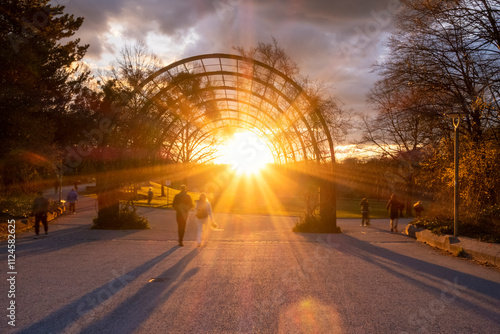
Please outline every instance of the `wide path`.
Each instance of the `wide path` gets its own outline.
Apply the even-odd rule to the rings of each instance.
[[[76,215],[64,215],[51,224],[48,238],[34,240],[32,232],[18,236],[16,247],[16,328],[7,325],[8,287],[5,276],[1,281],[0,289],[2,316],[0,333],[311,333],[500,333],[500,271],[440,253],[401,234],[390,234],[387,220],[374,221],[371,227],[360,227],[358,220],[338,220],[345,233],[337,235],[297,234],[290,232],[295,218],[216,214],[217,221],[224,231],[212,231],[209,242],[202,248],[196,247],[194,222],[189,223],[184,247],[177,247],[174,212],[147,208],[141,209],[149,218],[153,229],[145,231],[90,231],[91,218],[95,215],[95,200],[84,198],[78,204]],[[3,275],[7,276],[7,243],[1,242]]]

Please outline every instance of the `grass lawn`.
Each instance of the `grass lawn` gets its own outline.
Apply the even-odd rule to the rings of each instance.
[[[248,198],[241,201],[235,200],[234,195],[225,195],[218,201],[209,198],[213,203],[215,212],[220,213],[250,214],[271,215],[298,216],[303,214],[305,210],[304,198],[298,196],[284,196],[280,197],[272,196],[265,200],[261,198],[256,199]],[[26,217],[31,209],[32,202],[35,195],[25,195],[14,198],[12,197],[0,201],[3,208],[2,213],[4,217],[0,223],[0,230],[6,229],[7,220],[14,216],[17,218]],[[167,209],[171,207],[174,196],[180,192],[179,190],[165,187],[165,196],[161,197],[161,188],[160,184],[151,182],[150,184],[154,193],[153,199],[151,203],[151,207]],[[361,218],[360,203],[361,199],[352,199],[342,198],[337,200],[337,218]],[[388,218],[388,213],[385,208],[387,201],[370,200],[370,217],[374,219],[377,218]],[[147,201],[147,193],[150,187],[142,187],[138,192],[141,199],[133,202],[137,206],[148,206]],[[188,192],[194,200],[198,199],[200,194],[195,192]],[[96,194],[87,194],[87,196],[96,197]]]
[[[357,218],[361,219],[361,209],[360,205],[361,199],[356,199],[342,198],[337,200],[337,218]],[[386,210],[386,206],[389,200],[369,200],[370,208],[370,218],[373,219],[384,218],[388,218],[389,216],[388,210]]]
[[[303,214],[305,210],[304,198],[298,196],[275,197],[266,201],[262,200],[247,200],[239,202],[234,200],[233,196],[226,196],[214,204],[214,211],[220,213],[251,214],[296,216]],[[337,200],[337,218],[361,218],[360,204],[361,199],[352,199],[342,198]],[[180,192],[179,190],[165,187],[165,196],[161,197],[161,186],[156,183],[150,183],[154,194],[153,200],[151,202],[151,207],[160,208],[171,208],[171,204],[175,195]],[[379,201],[375,200],[370,200],[370,216],[372,219],[388,217],[388,212],[385,208],[387,201],[383,200]],[[145,198],[134,202],[135,206],[148,206],[146,197],[149,187],[143,187],[137,192]],[[194,200],[198,199],[200,193],[192,192],[188,192]]]

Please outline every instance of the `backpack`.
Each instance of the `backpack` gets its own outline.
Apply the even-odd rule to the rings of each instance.
[[[203,219],[208,217],[207,203],[204,203],[200,205],[199,203],[197,206],[196,213],[196,217],[199,219]]]

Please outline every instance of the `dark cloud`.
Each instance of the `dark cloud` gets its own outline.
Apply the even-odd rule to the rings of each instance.
[[[260,6],[274,17],[279,16],[286,16],[290,19],[296,21],[304,21],[316,24],[337,24],[351,21],[363,20],[369,17],[370,13],[389,9],[400,1],[388,0],[372,0],[326,1],[316,0],[312,1],[306,0],[277,0],[273,1],[259,0],[258,1],[252,1]]]
[[[88,55],[96,58],[109,48],[104,39],[98,37],[111,32],[112,23],[122,24],[125,28],[124,37],[131,39],[140,40],[145,38],[149,32],[155,31],[168,35],[173,35],[194,26],[207,15],[214,12],[215,8],[209,2],[201,0],[177,1],[144,0],[140,1],[122,0],[60,0],[66,7],[66,11],[84,19],[84,23],[77,35],[85,43],[91,44]]]
[[[111,53],[122,44],[131,43],[135,40],[145,40],[148,34],[162,35],[183,46],[187,36],[196,35],[196,39],[186,45],[178,54],[168,55],[177,59],[198,54],[218,52],[234,52],[233,46],[253,47],[259,42],[270,42],[273,35],[288,53],[299,63],[303,74],[316,78],[335,87],[335,93],[349,105],[363,110],[365,96],[374,81],[374,75],[370,71],[370,66],[382,52],[381,42],[386,33],[391,29],[393,14],[400,6],[399,0],[354,0],[344,1],[304,0],[208,0],[181,0],[171,1],[149,0],[138,1],[126,0],[64,0],[67,4],[67,11],[86,19],[78,34],[83,43],[91,44],[87,57],[97,60],[105,53]],[[121,25],[121,41],[106,38],[117,24]]]

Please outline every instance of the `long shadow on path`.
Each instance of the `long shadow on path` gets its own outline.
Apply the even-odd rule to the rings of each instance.
[[[177,250],[180,246],[174,246],[166,252],[157,256],[144,264],[126,273],[118,275],[107,283],[99,287],[66,306],[54,312],[42,319],[38,322],[18,332],[23,334],[34,333],[60,333],[77,321],[83,316],[90,312],[124,288],[138,277],[162,261]]]
[[[483,307],[469,300],[475,296],[463,291],[467,289],[481,294],[474,297],[479,301],[485,298],[490,298],[500,301],[500,284],[486,279],[439,265],[397,253],[369,242],[360,240],[350,235],[343,234],[330,237],[326,237],[328,241],[323,243],[323,245],[333,244],[336,251],[355,256],[367,262],[377,266],[395,276],[432,293],[439,297],[443,293],[443,289],[428,284],[418,279],[420,277],[424,279],[434,279],[437,285],[441,285],[445,282],[456,288],[455,301],[462,304],[470,309],[480,313],[494,322],[500,325],[500,312]],[[412,275],[394,269],[394,264],[402,267],[406,267],[411,271]],[[307,239],[315,238],[316,243],[318,241],[318,237],[303,235]]]
[[[168,280],[162,283],[145,283],[144,287],[142,288],[103,318],[81,331],[80,333],[98,333],[103,332],[103,329],[112,324],[112,332],[117,333],[133,333],[143,322],[149,318],[152,313],[160,307],[183,282],[193,276],[198,272],[198,268],[194,268],[186,272],[181,279],[177,281],[183,271],[188,265],[199,253],[199,249],[194,249],[186,255],[174,265],[159,276]]]
[[[95,242],[123,238],[138,232],[135,230],[120,231],[116,230],[91,230],[89,225],[74,225],[76,226],[50,232],[49,231],[49,236],[34,240],[32,238],[24,237],[17,240],[16,247],[16,254],[20,256],[39,255],[53,252],[80,245],[88,245]],[[7,247],[2,247],[0,250],[0,255],[6,254],[8,251]]]

